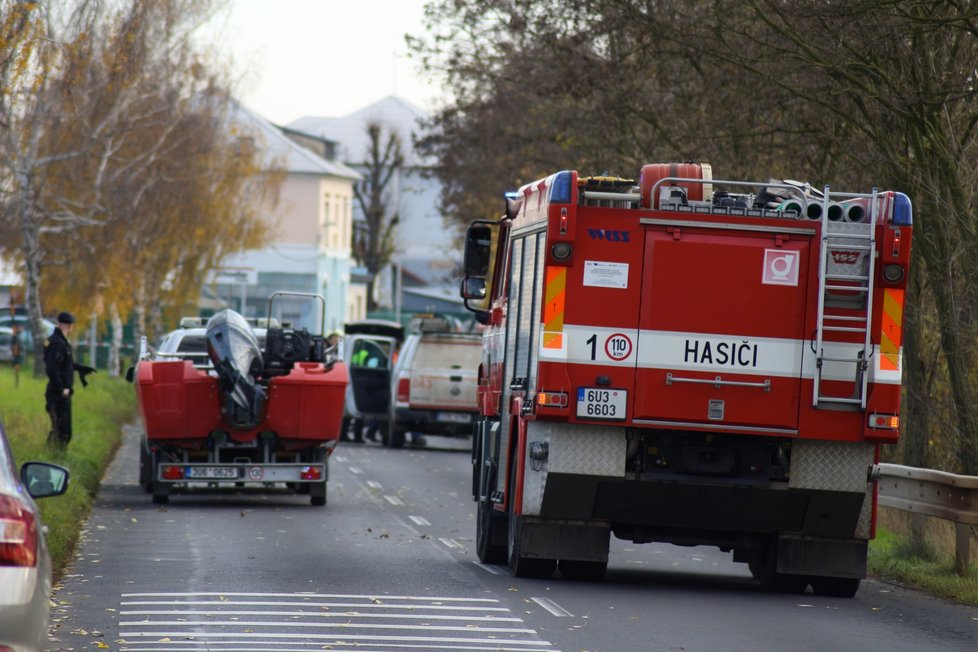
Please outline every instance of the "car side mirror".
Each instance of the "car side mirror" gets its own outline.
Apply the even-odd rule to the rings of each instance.
[[[29,462],[22,465],[20,474],[22,483],[32,497],[39,498],[61,495],[65,493],[68,489],[70,473],[66,468],[43,462]]]

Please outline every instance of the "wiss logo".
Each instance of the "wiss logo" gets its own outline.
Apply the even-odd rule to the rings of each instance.
[[[624,231],[600,229],[588,229],[588,234],[591,239],[608,241],[609,242],[621,242],[626,243],[630,242],[628,231]]]
[[[833,260],[836,264],[853,265],[857,263],[861,253],[857,251],[837,250],[830,250]]]

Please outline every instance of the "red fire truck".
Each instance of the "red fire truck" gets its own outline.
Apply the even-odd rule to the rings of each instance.
[[[905,194],[889,191],[844,193],[800,183],[713,180],[710,165],[688,163],[644,165],[638,180],[581,176],[575,171],[561,171],[508,194],[505,216],[472,224],[467,231],[462,296],[485,328],[479,379],[480,419],[473,438],[473,495],[477,503],[477,554],[484,563],[506,563],[516,576],[548,577],[558,568],[566,578],[598,579],[607,568],[610,535],[629,541],[719,546],[772,590],[852,597],[866,573],[867,541],[874,536],[879,445],[898,441],[901,379],[901,329],[912,232],[912,204]]]

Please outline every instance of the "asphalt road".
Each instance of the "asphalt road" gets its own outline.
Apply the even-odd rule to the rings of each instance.
[[[473,549],[474,503],[470,500],[468,441],[430,437],[428,449],[387,450],[375,444],[343,443],[332,457],[327,508],[309,506],[308,498],[282,493],[239,492],[175,494],[167,507],[154,506],[136,484],[136,438],[130,433],[103,483],[77,555],[54,598],[51,650],[179,651],[344,650],[387,652],[394,650],[496,650],[534,652],[791,650],[930,651],[978,649],[978,611],[869,579],[854,600],[763,593],[744,567],[716,550],[613,541],[610,571],[600,583],[514,579],[501,567],[478,565]]]

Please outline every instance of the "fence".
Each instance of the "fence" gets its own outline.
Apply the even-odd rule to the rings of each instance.
[[[940,471],[889,464],[880,464],[879,489],[879,505],[955,522],[956,540],[955,570],[960,575],[964,575],[970,563],[970,542],[972,535],[972,526],[978,525],[978,476],[962,476]]]

